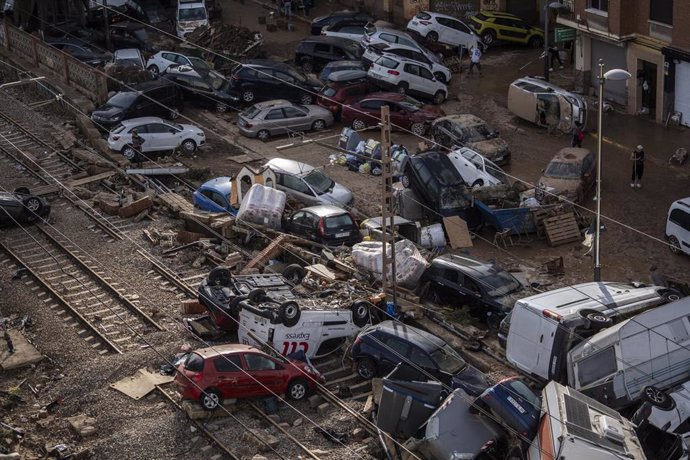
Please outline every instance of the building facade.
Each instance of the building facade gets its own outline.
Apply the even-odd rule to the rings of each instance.
[[[626,112],[649,117],[659,122],[666,122],[669,117],[690,127],[690,0],[567,0],[562,2],[566,7],[558,16],[557,22],[560,27],[569,27],[576,30],[575,51],[575,64],[583,85],[596,91],[598,83],[598,61],[603,58],[605,69],[620,68],[628,70],[632,76],[628,82],[606,82],[604,97],[626,108]]]

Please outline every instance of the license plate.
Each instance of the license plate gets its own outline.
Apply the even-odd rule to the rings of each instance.
[[[336,233],[335,237],[338,238],[343,238],[349,236],[350,232],[345,232],[343,233]]]

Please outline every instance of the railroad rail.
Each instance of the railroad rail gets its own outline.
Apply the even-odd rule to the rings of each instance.
[[[30,274],[84,327],[79,332],[88,341],[96,339],[97,343],[93,344],[94,348],[106,346],[99,351],[103,354],[108,352],[119,353],[142,345],[139,335],[151,329],[164,330],[159,324],[140,309],[129,299],[125,290],[110,282],[108,276],[98,268],[95,263],[85,258],[79,250],[61,236],[57,235],[40,225],[7,231],[0,241],[0,248],[5,252]]]

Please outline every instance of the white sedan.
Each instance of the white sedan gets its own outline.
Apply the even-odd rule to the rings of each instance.
[[[178,150],[188,154],[195,152],[197,148],[205,143],[205,133],[198,127],[191,125],[179,124],[156,117],[141,117],[123,121],[110,131],[107,142],[110,149],[121,152],[125,158],[131,161],[139,161],[149,158],[149,154]],[[131,143],[132,139],[132,132],[135,128],[144,141],[141,147],[141,152],[137,152]]]
[[[510,185],[507,177],[504,171],[494,163],[473,150],[463,147],[452,151],[447,155],[460,174],[465,182],[473,187],[489,186],[503,184]]]
[[[155,74],[164,73],[169,67],[174,65],[185,66],[189,66],[199,72],[206,72],[210,70],[208,64],[203,60],[199,58],[183,55],[184,54],[168,51],[159,51],[148,59],[146,63],[146,69]]]

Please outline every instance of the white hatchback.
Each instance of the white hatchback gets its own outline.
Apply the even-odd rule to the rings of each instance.
[[[468,49],[474,46],[482,46],[480,40],[468,26],[461,21],[451,16],[431,12],[421,11],[416,16],[411,19],[407,25],[407,29],[418,33],[433,42],[438,42],[456,47],[461,46]]]
[[[146,63],[146,69],[155,74],[164,73],[171,65],[188,66],[197,71],[209,71],[210,69],[207,63],[202,59],[195,57],[187,56],[179,53],[168,51],[159,51],[148,59]]]
[[[476,187],[489,186],[503,184],[509,185],[508,179],[504,171],[497,165],[480,154],[469,148],[463,147],[449,153],[448,156],[451,161],[467,184]]]
[[[438,61],[432,53],[427,53],[416,48],[398,44],[379,43],[366,48],[361,58],[368,66],[384,54],[390,54],[395,56],[402,57],[425,64],[430,67],[435,78],[443,83],[449,83],[452,77],[452,72],[445,66],[437,62]]]
[[[121,152],[125,158],[131,161],[141,161],[141,157],[147,158],[147,153],[153,153],[178,150],[188,154],[195,152],[197,148],[205,143],[205,134],[198,126],[179,124],[156,117],[141,117],[123,121],[110,131],[107,142],[110,149]],[[132,132],[135,128],[144,142],[139,153],[131,144]]]
[[[447,99],[448,91],[447,86],[435,78],[430,67],[419,62],[391,55],[385,55],[378,58],[368,70],[368,77],[378,86],[385,90],[396,91],[402,94],[407,94],[433,100],[434,104],[440,104]]]

